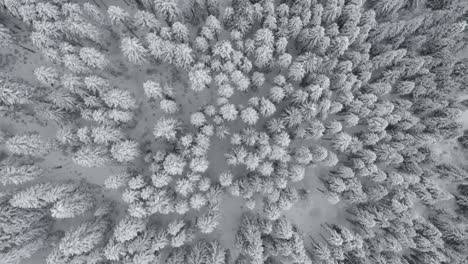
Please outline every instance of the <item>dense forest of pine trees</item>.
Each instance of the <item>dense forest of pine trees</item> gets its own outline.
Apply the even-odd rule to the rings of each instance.
[[[436,143],[455,141],[468,152],[468,138],[459,119],[468,106],[464,93],[468,84],[467,34],[468,4],[466,0],[92,0],[0,0],[0,57],[12,54],[19,59],[5,63],[0,79],[0,264],[16,264],[32,257],[35,263],[59,264],[152,263],[183,264],[271,264],[282,263],[305,264],[459,264],[468,263],[468,174],[463,165],[439,159],[433,148]],[[320,235],[307,234],[283,214],[301,202],[310,203],[313,192],[327,198],[327,207],[342,206],[346,219],[330,219],[320,225]],[[50,157],[57,154],[76,168],[121,168],[99,184],[71,177],[48,177],[63,166],[50,166]],[[237,209],[222,207],[225,197],[239,197],[245,204],[232,245],[222,244],[213,233],[220,228],[224,211]],[[193,112],[183,110],[192,95],[197,95],[202,104]],[[213,174],[214,158],[220,155],[226,160],[222,170]],[[319,178],[317,187],[302,184],[309,177]],[[34,69],[21,64],[19,57],[31,58]],[[212,153],[215,145],[229,146],[224,153]],[[113,198],[103,195],[112,191],[119,194]],[[320,174],[310,173],[310,168],[319,168]],[[147,115],[156,118],[149,125]],[[128,78],[137,87],[128,87]]]

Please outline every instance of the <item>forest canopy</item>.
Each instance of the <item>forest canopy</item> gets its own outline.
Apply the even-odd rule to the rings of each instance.
[[[468,131],[463,131],[467,113],[468,57],[468,1],[462,0],[167,0],[0,0],[0,235],[0,264],[35,263],[57,264],[156,263],[179,264],[274,264],[278,263],[309,264],[458,264],[468,263]],[[306,213],[312,211],[336,212],[336,216],[322,218]]]

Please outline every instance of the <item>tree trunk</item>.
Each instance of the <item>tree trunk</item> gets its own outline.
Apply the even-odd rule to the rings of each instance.
[[[356,216],[356,214],[352,212],[347,209],[344,211],[354,216]]]
[[[98,0],[93,0],[94,3],[97,7],[102,8],[100,4],[96,1]]]
[[[36,53],[36,51],[29,48],[20,44],[16,43],[14,44],[17,45],[17,46],[22,48],[32,53]]]
[[[324,236],[320,233],[321,238],[326,242],[328,246],[332,246],[331,245]]]
[[[16,17],[5,5],[4,5],[3,5],[5,10],[7,10],[7,12],[11,15],[9,16]]]
[[[312,236],[313,235],[309,235],[310,240],[311,238],[312,243],[317,244],[317,243]]]
[[[129,27],[127,23],[124,22],[124,24],[128,31],[129,31],[133,34],[131,35],[134,35],[138,40],[139,38],[133,30]]]
[[[107,11],[108,7],[105,3],[104,0],[100,0],[104,6]]]

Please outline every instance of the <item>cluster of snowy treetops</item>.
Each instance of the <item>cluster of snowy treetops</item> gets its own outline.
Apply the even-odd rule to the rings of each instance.
[[[468,86],[468,60],[462,57],[467,42],[468,2],[464,0],[126,0],[119,1],[0,0],[0,41],[3,51],[16,51],[35,60],[34,78],[27,79],[18,68],[0,75],[0,113],[3,120],[29,120],[31,130],[7,128],[0,131],[0,264],[15,264],[40,252],[47,252],[46,264],[91,263],[245,264],[278,263],[460,264],[468,262],[468,173],[457,164],[441,162],[431,147],[438,141],[457,139],[464,146],[468,146],[468,136],[461,136],[460,115],[468,106],[459,96]],[[308,203],[312,192],[320,192],[333,206],[339,203],[345,210],[346,219],[333,219],[321,225],[322,234],[309,237],[282,214],[302,200]],[[46,158],[59,153],[78,166],[90,168],[116,166],[126,169],[107,178],[102,186],[67,178],[51,180],[48,176],[59,168],[47,166]],[[167,70],[159,75],[174,74],[193,92],[207,97],[205,104],[185,119],[180,107],[181,91],[169,81],[150,74],[136,80],[138,87],[124,87],[121,82],[129,68],[145,70],[154,68]],[[249,211],[240,220],[233,249],[206,235],[219,229],[223,212],[222,201],[227,196],[241,197]],[[151,134],[151,145],[132,132],[142,123],[141,110],[149,104],[157,113]],[[225,154],[226,168],[215,176],[210,171],[210,145],[225,142],[231,147]],[[320,186],[308,186],[300,183],[311,177],[320,177]],[[101,194],[117,189],[122,199],[114,200]],[[54,135],[41,133],[41,127],[53,128]],[[313,167],[319,174],[307,173]]]

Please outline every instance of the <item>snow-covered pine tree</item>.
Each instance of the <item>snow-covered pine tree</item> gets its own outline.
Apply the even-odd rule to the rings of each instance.
[[[138,143],[132,140],[126,140],[124,141],[118,142],[112,145],[110,152],[113,158],[119,162],[127,162],[135,160],[140,154]]]
[[[94,207],[95,202],[95,198],[93,194],[88,190],[84,188],[78,188],[75,192],[55,202],[50,210],[51,211],[51,215],[55,218],[61,219],[66,218],[72,218],[76,216],[80,215],[90,210]]]
[[[74,153],[73,160],[78,165],[86,167],[98,167],[106,165],[110,160],[110,155],[108,150],[101,146],[87,145],[89,146],[82,146],[78,151]]]
[[[38,134],[26,134],[24,135],[17,135],[10,138],[5,142],[6,149],[12,153],[16,155],[29,155],[39,157],[46,155],[52,148],[52,143]]]
[[[126,37],[121,40],[121,49],[124,56],[132,63],[139,65],[146,63],[148,54],[148,51],[141,43],[136,37]]]
[[[121,219],[117,225],[114,229],[114,233],[113,235],[116,241],[121,243],[127,241],[129,241],[135,238],[141,233],[146,230],[146,223],[145,219],[132,217],[131,216],[127,216],[122,219]]]
[[[0,204],[0,211],[2,216],[0,220],[0,223],[3,227],[0,232],[1,236],[0,241],[2,244],[2,252],[0,252],[0,257],[3,263],[20,263],[23,259],[27,259],[41,249],[46,246],[46,239],[51,232],[53,223],[52,219],[44,209],[24,209],[16,207],[8,202],[8,197],[4,196]]]
[[[106,234],[109,230],[110,224],[109,220],[104,218],[97,218],[86,222],[85,222],[76,227],[72,229],[67,231],[64,236],[60,241],[58,245],[59,251],[64,255],[68,257],[85,254],[90,252],[99,246],[104,244],[106,236]]]

